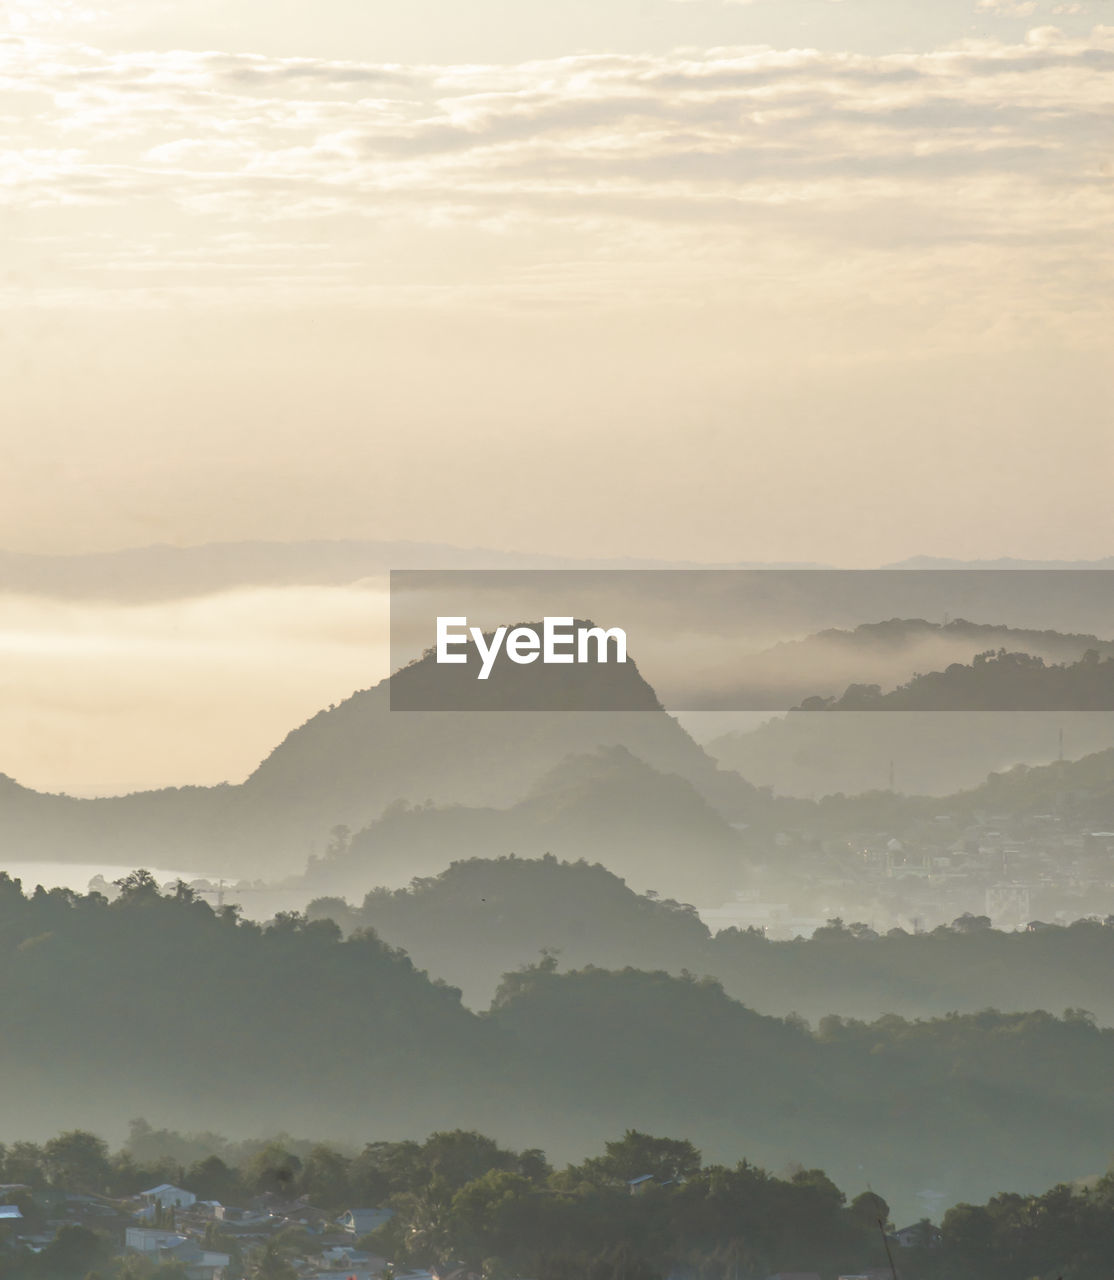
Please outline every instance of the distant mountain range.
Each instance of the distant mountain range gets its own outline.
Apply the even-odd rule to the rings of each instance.
[[[1089,634],[1074,634],[971,622],[959,617],[942,624],[921,618],[892,618],[886,621],[864,623],[850,630],[829,628],[797,640],[785,641],[760,652],[739,657],[733,667],[731,685],[716,691],[721,705],[773,710],[795,707],[810,697],[839,697],[852,684],[875,684],[886,690],[908,681],[917,673],[942,671],[955,663],[970,663],[978,653],[1002,648],[1032,655],[1050,663],[1078,662],[1089,649],[1104,658],[1114,656],[1114,642]]]
[[[892,776],[895,788],[904,794],[944,797],[980,786],[989,773],[1006,771],[1020,764],[1040,765],[1057,761],[1061,751],[1069,762],[1114,747],[1114,712],[1032,712],[953,711],[949,712],[895,711],[882,715],[870,712],[845,712],[831,716],[797,712],[774,717],[754,729],[724,733],[704,743],[706,750],[726,769],[736,770],[758,787],[770,787],[783,796],[817,797],[838,792],[853,795],[888,787]]]
[[[487,1008],[504,974],[536,961],[541,949],[558,956],[561,969],[595,966],[714,974],[730,995],[762,1013],[778,1014],[791,1009],[812,1020],[831,1014],[870,1019],[892,1014],[913,1018],[997,1009],[1082,1007],[1094,1012],[1100,1025],[1114,1026],[1114,994],[1108,976],[1114,960],[1114,928],[1094,922],[1031,932],[999,932],[975,916],[935,933],[897,933],[868,939],[824,929],[813,940],[771,941],[761,934],[726,927],[715,934],[685,905],[637,893],[605,867],[582,861],[504,856],[455,861],[436,877],[423,877],[404,890],[376,889],[345,902],[325,896],[308,904],[308,917],[332,919],[348,934],[370,926],[386,943],[404,948],[418,966],[462,989],[467,1003],[475,1009]]]
[[[643,889],[711,906],[745,885],[748,863],[738,830],[759,841],[787,825],[824,835],[829,828],[890,826],[904,802],[899,796],[864,797],[837,810],[778,800],[757,786],[786,792],[785,775],[805,772],[815,796],[887,788],[887,763],[897,759],[897,790],[929,790],[909,786],[911,742],[936,761],[964,757],[967,785],[980,782],[990,770],[1025,761],[1008,715],[993,730],[965,733],[960,712],[918,723],[918,714],[865,717],[901,725],[908,751],[877,760],[877,728],[862,729],[863,716],[793,714],[756,732],[714,742],[707,753],[663,710],[633,661],[621,666],[547,668],[547,680],[567,679],[569,704],[587,705],[577,682],[607,676],[621,705],[647,707],[637,711],[390,711],[392,681],[417,686],[440,670],[430,655],[370,689],[359,692],[292,731],[241,785],[171,789],[87,800],[37,793],[0,774],[0,855],[9,859],[176,866],[211,875],[281,880],[307,872],[306,893],[364,892],[370,884],[405,884],[413,875],[437,872],[454,858],[517,852],[598,859]],[[945,627],[914,620],[813,637],[783,650],[817,655],[837,651],[858,662],[942,642],[983,647],[988,635],[1026,641],[1052,655],[1105,644],[1092,636],[1031,634],[958,622]],[[1004,798],[1024,812],[1037,790],[1031,782],[982,796],[981,789],[954,800],[965,812],[987,802],[1000,812]],[[1106,821],[1114,773],[1108,762],[1098,767],[1107,784],[1087,775],[1095,818]],[[1034,759],[1055,751],[1057,735],[1047,724],[1032,730]],[[861,786],[840,785],[857,753]],[[334,829],[342,826],[358,835],[339,851]],[[1084,753],[1081,740],[1068,738],[1075,755]]]
[[[383,575],[393,569],[516,569],[805,568],[828,568],[821,564],[746,562],[715,565],[628,557],[589,559],[399,540],[317,540],[281,542],[259,540],[179,547],[162,545],[69,555],[0,551],[0,591],[39,596],[127,601],[160,600],[253,586],[344,585]]]
[[[1024,651],[992,650],[976,654],[972,663],[950,663],[945,670],[915,674],[910,680],[887,692],[876,684],[851,684],[839,698],[809,697],[797,710],[831,712],[854,711],[964,711],[973,710],[1012,711],[1114,711],[1114,658],[1101,656],[1097,647],[1088,649],[1079,661],[1046,664],[1043,658]]]
[[[41,554],[0,551],[0,591],[43,596],[131,601],[167,599],[249,586],[346,584],[405,568],[460,569],[829,569],[835,566],[812,562],[771,562],[736,560],[715,563],[627,557],[581,558],[400,540],[310,540],[291,542],[255,540],[180,547],[161,545],[79,554]],[[964,561],[922,556],[882,566],[891,570],[1017,570],[1024,569],[1091,570],[1114,569],[1114,557],[1077,561],[1000,559]]]
[[[652,769],[620,745],[566,758],[540,778],[527,797],[506,808],[451,806],[394,806],[330,856],[314,862],[301,882],[307,899],[322,893],[361,897],[370,884],[406,885],[412,878],[436,874],[445,868],[446,860],[514,853],[531,858],[550,853],[563,858],[599,861],[638,890],[653,890],[666,897],[684,900],[694,896],[702,905],[721,903],[746,884],[748,854],[739,834],[684,776]]]
[[[1095,559],[1053,560],[1022,559],[1011,557],[1001,557],[994,559],[964,560],[944,557],[916,556],[881,566],[885,569],[954,570],[1114,570],[1114,555]]]
[[[309,856],[326,852],[332,828],[342,824],[356,831],[375,821],[393,801],[486,807],[511,807],[532,793],[540,779],[567,758],[606,747],[624,747],[642,766],[685,781],[693,794],[675,794],[691,825],[694,813],[709,804],[729,819],[742,816],[755,793],[737,774],[721,770],[672,718],[660,709],[611,712],[391,712],[389,679],[315,716],[287,736],[241,786],[172,788],[112,798],[81,799],[40,794],[0,775],[0,852],[16,860],[42,859],[173,865],[224,875],[280,877],[304,871]],[[633,661],[605,669],[629,705],[658,705]],[[429,656],[395,676],[411,684],[438,670]],[[561,669],[575,703],[575,683],[599,669],[574,665]],[[518,838],[511,819],[504,838]],[[669,784],[659,784],[658,799],[667,794]],[[436,869],[453,853],[446,847]]]

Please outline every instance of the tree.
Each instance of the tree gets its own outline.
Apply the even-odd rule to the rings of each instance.
[[[93,1134],[82,1130],[72,1130],[48,1141],[43,1150],[44,1169],[52,1185],[66,1190],[100,1194],[108,1181],[111,1167],[107,1143]]]
[[[254,1276],[259,1280],[297,1280],[298,1273],[290,1258],[290,1245],[272,1237],[255,1256]]]
[[[147,869],[137,869],[128,875],[113,882],[120,891],[119,901],[126,905],[150,902],[161,897],[159,885],[152,874]]]
[[[15,1142],[8,1150],[4,1165],[4,1178],[7,1183],[23,1184],[35,1189],[45,1186],[47,1179],[44,1162],[45,1158],[42,1147],[30,1142]]]
[[[879,1223],[885,1227],[890,1221],[890,1209],[888,1203],[879,1195],[871,1191],[866,1191],[855,1197],[848,1207],[851,1216],[871,1231],[876,1230]]]
[[[92,1270],[108,1262],[114,1251],[110,1242],[105,1236],[81,1226],[67,1224],[60,1227],[54,1238],[36,1258],[36,1269],[50,1280],[79,1280]]]
[[[992,924],[990,917],[983,915],[977,915],[967,912],[952,921],[951,927],[956,933],[971,934],[983,933],[991,930]]]
[[[302,1192],[310,1197],[315,1204],[328,1209],[342,1209],[351,1197],[349,1176],[350,1160],[326,1145],[318,1145],[311,1150],[302,1168],[300,1182]]]
[[[257,1192],[291,1196],[294,1192],[302,1165],[300,1158],[285,1148],[277,1141],[272,1141],[255,1154],[248,1162],[244,1170],[244,1177],[249,1186]]]
[[[584,1170],[602,1175],[605,1179],[626,1182],[649,1175],[657,1182],[686,1179],[697,1173],[701,1166],[701,1153],[689,1141],[655,1137],[629,1128],[621,1139],[605,1144],[605,1156],[585,1161]]]
[[[242,1190],[242,1183],[239,1174],[217,1155],[211,1155],[191,1166],[181,1182],[183,1186],[205,1200],[215,1200],[223,1204],[236,1203]]]

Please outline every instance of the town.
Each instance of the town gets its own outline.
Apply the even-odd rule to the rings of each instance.
[[[517,1280],[516,1261],[528,1255],[539,1276],[569,1275],[570,1264],[609,1236],[612,1247],[631,1250],[632,1273],[648,1280],[690,1280],[727,1271],[717,1254],[685,1246],[695,1224],[684,1221],[701,1201],[708,1211],[725,1190],[751,1193],[746,1218],[766,1199],[783,1221],[767,1224],[765,1250],[755,1238],[747,1244],[745,1273],[781,1280],[821,1280],[821,1272],[798,1269],[811,1257],[861,1254],[862,1267],[827,1270],[831,1280],[893,1280],[895,1256],[932,1255],[942,1244],[942,1232],[926,1220],[895,1230],[885,1200],[869,1191],[850,1203],[819,1171],[798,1171],[781,1182],[742,1162],[737,1171],[704,1169],[692,1144],[629,1131],[600,1157],[555,1174],[539,1151],[509,1153],[481,1135],[459,1131],[432,1135],[425,1143],[374,1143],[354,1158],[319,1144],[299,1158],[288,1141],[259,1144],[238,1170],[213,1153],[178,1171],[197,1191],[169,1181],[120,1195],[123,1185],[143,1170],[132,1152],[193,1145],[197,1142],[134,1121],[130,1146],[112,1158],[102,1140],[81,1130],[62,1134],[40,1147],[20,1142],[0,1151],[0,1171],[25,1172],[29,1181],[0,1183],[0,1241],[0,1277],[113,1277],[130,1280]],[[376,1175],[396,1207],[333,1207],[345,1190]],[[585,1274],[623,1275],[605,1249]],[[783,1254],[795,1269],[769,1272],[760,1266],[763,1252],[771,1259]],[[571,1226],[576,1247],[565,1256],[552,1248]],[[507,1207],[532,1202],[531,1210],[513,1226]],[[218,1186],[235,1193],[235,1206],[211,1195]],[[794,1240],[809,1210],[820,1217]],[[503,1247],[509,1256],[480,1256],[490,1247]],[[733,1265],[737,1277],[743,1258],[737,1240]],[[605,1207],[611,1224],[588,1220]],[[509,1249],[508,1227],[520,1237]]]

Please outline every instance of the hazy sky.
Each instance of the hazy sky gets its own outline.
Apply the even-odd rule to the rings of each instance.
[[[1094,557],[1114,551],[1111,322],[1114,0],[472,0],[0,0],[0,549],[61,552],[235,539],[398,538],[561,554],[879,565],[908,555]],[[0,599],[0,768],[35,786],[106,789],[243,776],[294,722],[383,674],[382,615],[364,593],[250,593],[132,608]]]
[[[1091,556],[1111,551],[1111,102],[1114,98],[1112,0],[751,0],[545,0],[325,0],[312,6],[292,0],[18,0],[0,5],[0,386],[0,547],[55,551],[233,538],[394,537],[584,554],[877,563],[909,554]]]

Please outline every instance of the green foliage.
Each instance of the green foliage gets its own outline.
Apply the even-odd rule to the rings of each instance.
[[[477,1016],[419,971],[406,955],[365,931],[344,939],[330,922],[289,913],[268,927],[236,920],[184,895],[136,893],[130,900],[47,892],[24,895],[0,884],[0,1000],[8,1028],[36,1027],[36,1037],[10,1033],[0,1040],[0,1071],[18,1099],[20,1131],[49,1117],[51,1098],[104,1082],[90,1098],[91,1121],[108,1128],[141,1107],[238,1127],[265,1126],[279,1109],[304,1130],[378,1138],[361,1150],[318,1149],[285,1136],[239,1151],[214,1134],[171,1134],[136,1121],[125,1152],[110,1158],[96,1138],[76,1131],[51,1140],[49,1150],[15,1142],[5,1151],[3,1180],[43,1187],[55,1180],[126,1195],[167,1180],[223,1201],[258,1192],[315,1197],[328,1208],[379,1204],[401,1193],[418,1197],[435,1231],[461,1187],[494,1169],[542,1185],[548,1172],[541,1153],[519,1150],[529,1121],[559,1160],[573,1159],[616,1123],[639,1133],[687,1134],[710,1160],[732,1159],[741,1134],[752,1157],[777,1168],[798,1155],[842,1181],[858,1175],[862,1132],[873,1133],[867,1173],[897,1203],[936,1178],[969,1201],[992,1194],[1005,1162],[1023,1187],[1046,1185],[1106,1162],[1105,1136],[1114,1122],[1114,1034],[1076,1008],[1093,989],[1082,977],[1068,1014],[980,1012],[929,1019],[828,1017],[814,1034],[801,1019],[766,1017],[732,999],[724,982],[696,974],[731,970],[756,990],[782,962],[802,981],[856,980],[880,968],[971,985],[996,981],[1021,956],[1046,957],[1050,967],[1108,973],[1114,932],[1098,924],[1025,936],[969,927],[921,937],[875,938],[840,924],[814,943],[779,945],[746,934],[712,940],[682,907],[635,899],[635,910],[664,931],[672,919],[708,963],[680,971],[584,967],[566,973],[556,955],[507,975],[489,1012]],[[590,867],[573,876],[580,887],[627,893]],[[639,1153],[628,1161],[631,1178],[668,1167]],[[407,1127],[434,1135],[424,1142],[388,1141]],[[553,859],[541,871],[558,884],[562,864]],[[461,881],[493,872],[490,867],[460,869]],[[447,1110],[461,1128],[442,1129]]]
[[[755,1280],[778,1271],[853,1274],[886,1266],[881,1225],[888,1224],[889,1208],[884,1198],[869,1190],[851,1199],[820,1169],[802,1169],[779,1178],[750,1163],[704,1165],[692,1142],[630,1130],[578,1165],[553,1173],[537,1150],[514,1153],[480,1133],[457,1130],[437,1132],[424,1141],[380,1142],[364,1150],[396,1211],[395,1219],[360,1244],[378,1248],[398,1266],[467,1267],[488,1280],[511,1280],[526,1275],[545,1280],[653,1280],[682,1273],[698,1280]],[[1057,1185],[1041,1195],[997,1194],[984,1204],[960,1204],[948,1211],[940,1229],[925,1221],[916,1224],[904,1248],[894,1244],[905,1280],[1088,1280],[1105,1273],[1114,1243],[1114,1176],[1113,1172],[1086,1185]],[[179,1262],[159,1265],[135,1254],[122,1254],[106,1235],[67,1224],[39,1255],[0,1243],[0,1280],[185,1280],[187,1272]],[[315,1240],[299,1227],[288,1227],[248,1248],[245,1273],[260,1280],[295,1280]],[[287,1144],[275,1140],[244,1145],[241,1168],[209,1171],[240,1178],[244,1189],[278,1169],[294,1168]],[[311,1171],[339,1196],[360,1163],[321,1143],[310,1145],[299,1171],[303,1178]],[[49,1141],[46,1150],[99,1150],[85,1133],[77,1144],[70,1132]],[[651,1188],[634,1194],[627,1175],[653,1165]],[[212,1223],[204,1244],[236,1253]],[[119,1168],[118,1155],[103,1153],[108,1170]]]
[[[103,1140],[88,1132],[74,1130],[47,1141],[43,1151],[43,1167],[52,1185],[86,1193],[99,1193],[104,1189],[110,1170],[108,1146]]]
[[[620,1140],[607,1142],[604,1156],[588,1162],[586,1166],[593,1175],[611,1183],[627,1183],[640,1177],[650,1177],[656,1183],[685,1180],[697,1173],[701,1164],[701,1153],[688,1141],[653,1137],[629,1128]]]

